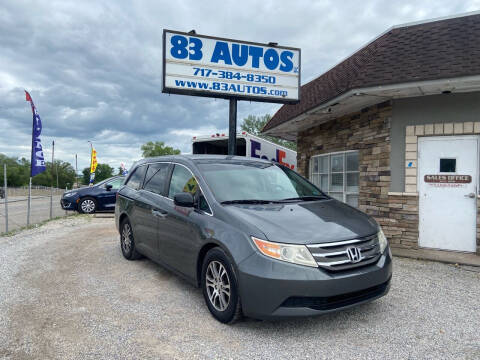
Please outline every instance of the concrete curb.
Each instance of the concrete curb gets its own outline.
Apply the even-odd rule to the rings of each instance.
[[[472,253],[468,253],[445,251],[440,250],[424,249],[409,249],[391,248],[392,252],[394,256],[410,258],[422,260],[427,260],[440,262],[444,263],[466,265],[471,266],[480,267],[480,256]]]

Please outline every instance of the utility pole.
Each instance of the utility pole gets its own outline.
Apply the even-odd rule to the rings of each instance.
[[[53,185],[54,179],[53,175],[54,163],[54,151],[55,143],[53,139],[52,144],[52,165],[51,172],[52,176],[50,196],[50,219],[54,218],[53,217]],[[58,171],[57,173],[57,184],[58,182]]]
[[[56,189],[60,188],[59,187],[59,183],[58,172],[58,164],[57,162],[55,166],[56,168]]]
[[[77,161],[77,154],[75,154],[75,176],[76,184],[76,188],[78,188],[78,176]]]
[[[4,166],[4,188],[5,196],[4,194],[5,210],[5,232],[8,233],[8,197],[7,178],[7,166],[5,161]]]

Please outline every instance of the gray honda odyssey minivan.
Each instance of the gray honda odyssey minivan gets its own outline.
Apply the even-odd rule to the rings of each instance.
[[[387,241],[379,225],[370,217],[356,209],[325,195],[322,191],[292,170],[274,162],[242,157],[207,155],[183,156],[179,155],[144,159],[134,165],[124,185],[118,192],[115,210],[116,225],[119,230],[121,250],[126,259],[133,260],[143,255],[175,272],[201,288],[209,311],[218,320],[225,323],[233,322],[243,315],[255,318],[266,319],[316,315],[346,308],[376,299],[388,293],[392,271],[392,257]]]

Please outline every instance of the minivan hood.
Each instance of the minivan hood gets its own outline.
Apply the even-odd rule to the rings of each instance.
[[[367,215],[343,203],[333,199],[320,201],[259,205],[228,205],[224,207],[231,215],[236,216],[256,227],[265,234],[268,240],[274,242],[301,244],[311,244],[345,240],[372,235],[378,231],[378,227],[373,219]]]

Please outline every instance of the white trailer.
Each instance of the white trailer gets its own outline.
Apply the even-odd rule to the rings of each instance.
[[[294,151],[243,131],[237,134],[236,155],[264,159],[275,161],[296,171],[297,165],[297,153]],[[201,136],[194,136],[192,139],[192,154],[209,154],[228,155],[228,134],[216,134]]]

